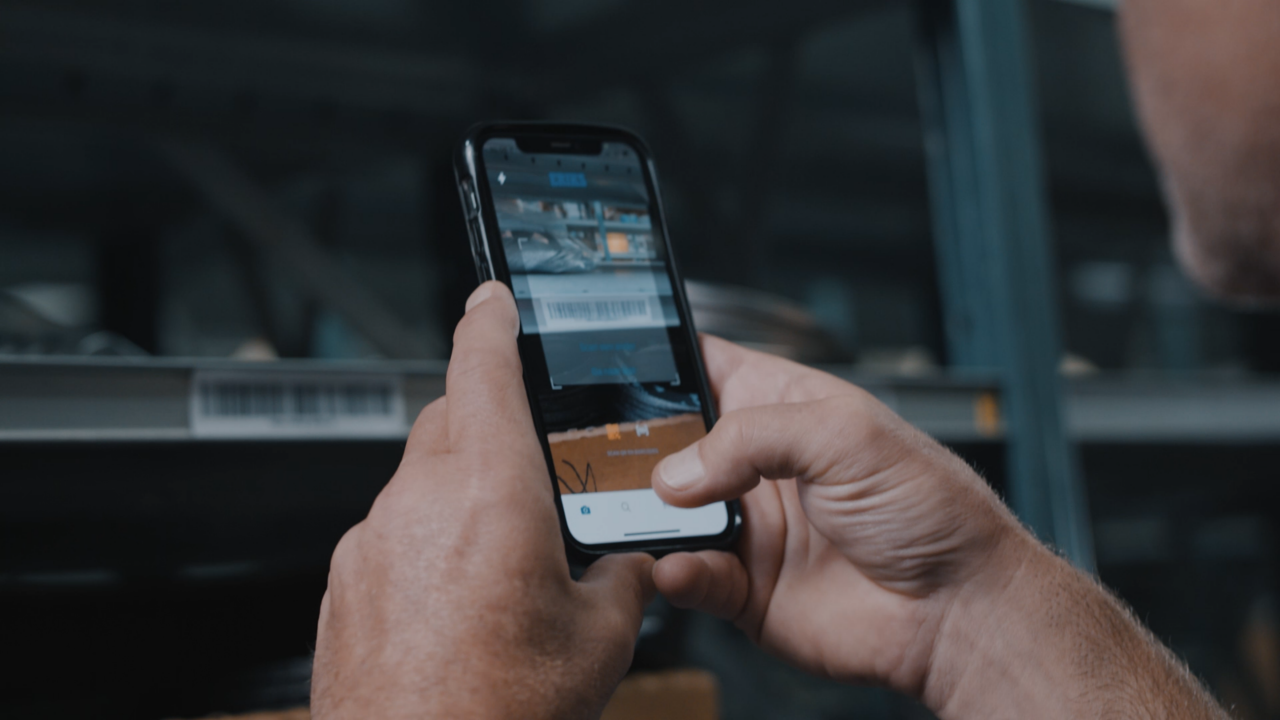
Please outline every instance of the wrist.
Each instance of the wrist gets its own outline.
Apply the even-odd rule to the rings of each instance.
[[[1074,718],[1081,717],[1172,718],[1221,718],[1220,710],[1182,663],[1152,637],[1116,598],[1019,527],[992,552],[990,573],[977,576],[957,591],[939,628],[922,699],[943,720],[1002,717]]]
[[[1012,687],[1052,671],[1041,666],[1044,648],[1036,637],[1041,588],[1063,571],[1054,565],[1062,562],[1019,526],[1006,532],[986,560],[984,568],[963,584],[951,598],[937,635],[922,699],[942,720],[1001,716],[1000,709],[1019,711],[1011,715],[1045,717],[1041,703],[1038,708],[1022,708]]]
[[[414,668],[411,672],[402,666],[379,668],[363,666],[347,670],[346,675],[372,676],[369,681],[343,687],[333,687],[340,683],[329,682],[325,694],[312,697],[312,717],[318,720],[367,717],[398,719],[468,718],[478,720],[500,720],[517,717],[541,720],[569,716],[556,714],[555,699],[546,697],[546,691],[529,688],[528,683],[513,679],[510,674],[498,677],[457,673],[444,668]]]

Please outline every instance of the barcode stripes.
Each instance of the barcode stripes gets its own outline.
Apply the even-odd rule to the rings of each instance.
[[[636,300],[557,301],[548,301],[544,303],[544,309],[549,319],[606,322],[650,317],[649,303],[644,299]]]
[[[200,412],[204,417],[219,418],[251,418],[262,417],[280,420],[292,417],[307,420],[338,417],[388,417],[393,414],[395,389],[388,384],[368,383],[305,383],[293,384],[266,382],[206,382],[200,386]]]

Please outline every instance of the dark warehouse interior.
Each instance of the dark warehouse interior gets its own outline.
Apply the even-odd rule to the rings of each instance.
[[[466,129],[479,120],[554,120],[627,126],[649,143],[698,329],[812,364],[858,383],[971,463],[1021,513],[1026,492],[1001,375],[959,356],[949,323],[949,258],[939,250],[938,136],[927,89],[929,19],[943,0],[676,1],[672,0],[227,0],[213,4],[143,0],[0,0],[0,617],[0,718],[191,718],[306,706],[319,607],[334,546],[396,471],[414,415],[442,392],[454,327],[476,282],[451,162]],[[1051,327],[1025,330],[1058,344],[1062,437],[1078,465],[1080,549],[1023,518],[1120,596],[1240,718],[1280,718],[1280,450],[1280,313],[1225,304],[1198,290],[1175,263],[1162,187],[1137,125],[1111,1],[1025,0],[1027,65],[1040,176],[1026,191],[1043,199]],[[812,679],[749,643],[731,624],[656,601],[648,610],[632,670],[705,669],[716,677],[724,720],[934,717],[918,703],[885,690]],[[388,383],[398,402],[392,430],[256,438],[219,432],[193,415],[199,387],[248,369],[301,382],[338,372]]]

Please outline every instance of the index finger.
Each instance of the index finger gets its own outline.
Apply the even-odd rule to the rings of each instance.
[[[450,446],[454,452],[470,449],[508,449],[530,443],[536,448],[537,441],[522,376],[522,366],[516,342],[519,323],[518,311],[510,290],[500,282],[490,281],[480,285],[468,300],[466,313],[455,330],[453,351],[446,376],[447,415]]]
[[[701,551],[694,553],[682,552],[668,555],[657,561],[653,568],[653,578],[657,588],[674,607],[699,610],[730,621],[737,621],[744,611],[750,594],[750,584],[745,566],[737,555],[720,551]]]
[[[711,335],[700,334],[700,345],[709,383],[721,413],[757,406],[809,401],[856,392],[851,384],[834,376],[787,359],[743,347]]]

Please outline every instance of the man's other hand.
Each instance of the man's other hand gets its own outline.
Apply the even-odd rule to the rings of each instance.
[[[333,554],[327,590],[321,608],[312,686],[312,714],[318,719],[379,717],[596,718],[630,663],[646,602],[652,597],[652,559],[645,555],[613,555],[596,562],[579,582],[570,577],[546,465],[527,402],[516,344],[518,311],[507,287],[491,281],[476,290],[457,329],[446,381],[446,395],[423,410],[412,430],[401,465],[364,520],[345,535]]]
[[[668,555],[653,567],[657,587],[676,606],[698,608],[733,621],[764,648],[815,674],[848,682],[871,682],[919,697],[944,720],[1001,717],[1221,718],[1221,712],[1189,673],[1140,626],[1116,599],[1034,540],[973,469],[862,390],[828,374],[705,336],[702,345],[709,378],[723,416],[713,430],[695,445],[661,461],[652,475],[656,491],[669,504],[687,507],[742,497],[744,523],[737,553],[709,551]]]
[[[699,443],[663,461],[654,471],[654,488],[667,503],[688,507],[742,496],[744,528],[738,555],[716,552],[670,555],[654,568],[659,590],[676,605],[697,607],[735,621],[753,640],[810,672],[844,681],[883,684],[917,695],[924,693],[935,637],[941,629],[956,588],[981,575],[1011,574],[1011,549],[1032,543],[988,486],[964,462],[895,415],[868,393],[831,375],[705,336],[702,345],[709,376],[722,416],[713,431]],[[761,484],[761,477],[780,481]]]

